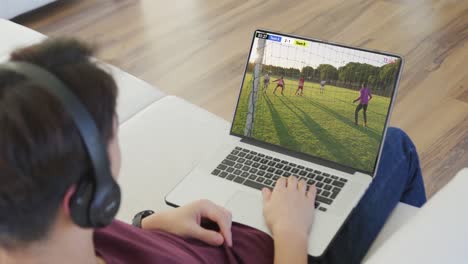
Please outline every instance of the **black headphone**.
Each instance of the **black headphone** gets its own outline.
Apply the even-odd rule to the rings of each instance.
[[[70,115],[80,134],[84,146],[90,159],[93,170],[90,177],[82,177],[77,184],[75,193],[72,196],[69,204],[72,218],[77,225],[88,228],[89,227],[95,228],[109,225],[116,215],[120,205],[121,197],[120,188],[112,176],[107,151],[96,125],[91,115],[80,101],[64,83],[48,71],[34,64],[23,62],[7,62],[0,65],[0,70],[11,71],[24,76],[38,84],[48,92],[54,96],[60,101],[66,112]]]

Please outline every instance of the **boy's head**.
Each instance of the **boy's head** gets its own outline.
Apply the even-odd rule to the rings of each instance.
[[[0,71],[0,247],[9,248],[17,248],[46,238],[61,210],[67,211],[66,197],[71,195],[75,184],[83,177],[87,177],[92,168],[78,131],[71,118],[64,110],[60,101],[37,84],[21,75],[8,71]],[[11,54],[11,61],[22,61],[34,64],[52,73],[64,83],[86,108],[94,120],[108,150],[113,175],[117,176],[120,164],[118,144],[116,138],[116,122],[115,115],[117,88],[113,78],[90,58],[93,52],[91,48],[75,40],[69,39],[51,39],[36,45],[17,50]]]

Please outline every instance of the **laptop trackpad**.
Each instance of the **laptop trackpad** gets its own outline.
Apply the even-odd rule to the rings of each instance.
[[[263,201],[261,195],[256,195],[249,193],[238,191],[231,198],[228,202],[225,207],[232,212],[233,217],[233,221],[241,223],[261,230],[267,232],[266,227],[264,222],[263,211]]]

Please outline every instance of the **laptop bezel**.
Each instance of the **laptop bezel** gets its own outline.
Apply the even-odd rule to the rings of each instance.
[[[377,50],[361,48],[344,44],[338,43],[295,35],[289,34],[263,29],[256,29],[252,35],[250,47],[245,66],[234,113],[232,119],[230,131],[230,135],[241,138],[241,141],[250,144],[258,146],[276,152],[304,160],[308,162],[315,163],[321,165],[350,174],[358,172],[368,175],[373,178],[376,175],[386,135],[388,128],[389,122],[395,101],[403,68],[404,61],[403,57],[397,54]],[[252,137],[248,137],[244,135],[235,133],[233,131],[234,122],[238,108],[242,91],[253,46],[256,36],[258,32],[282,36],[326,44],[363,51],[370,52],[382,55],[390,56],[398,58],[400,62],[395,83],[392,92],[390,104],[387,113],[381,140],[379,144],[379,150],[374,163],[373,171],[367,171],[342,164],[303,152],[289,149],[285,147],[256,139]]]

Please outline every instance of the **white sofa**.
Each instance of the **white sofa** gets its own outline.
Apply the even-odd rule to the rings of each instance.
[[[58,1],[56,0],[1,0],[0,3],[0,18],[9,19],[10,19],[22,14],[40,7],[55,1]]]
[[[164,201],[164,196],[208,153],[213,150],[227,137],[230,124],[224,120],[180,98],[166,95],[156,88],[112,66],[109,66],[119,86],[118,112],[120,125],[119,134],[123,158],[121,175],[119,180],[123,193],[122,206],[117,217],[123,221],[130,222],[134,214],[144,209],[163,210],[168,208]],[[388,263],[396,256],[400,256],[399,261],[391,263],[416,263],[418,259],[423,257],[425,245],[420,247],[419,255],[414,255],[415,262],[407,262],[404,258],[412,254],[411,250],[400,249],[398,245],[410,245],[413,240],[423,243],[417,239],[427,238],[428,232],[416,233],[407,231],[412,227],[402,228],[402,226],[418,226],[418,222],[412,223],[412,217],[425,224],[427,228],[434,227],[427,217],[437,215],[437,209],[431,208],[420,210],[414,207],[400,203],[394,211],[366,257],[366,263]],[[0,62],[6,59],[14,48],[35,43],[46,37],[41,34],[6,20],[0,20],[0,34],[10,36],[7,41],[0,42]],[[468,263],[468,253],[453,254],[452,249],[444,242],[461,241],[453,227],[447,231],[451,236],[445,236],[447,241],[439,241],[434,238],[433,243],[440,242],[431,246],[449,254],[455,255],[456,259],[464,257],[463,261]],[[461,225],[461,231],[467,236],[468,204],[462,206],[462,215],[452,215],[459,210],[445,212],[444,217],[456,217]],[[456,195],[448,191],[441,199],[456,203],[459,194],[464,194],[458,189]],[[456,177],[464,180],[464,186],[467,186],[468,170],[464,176]],[[427,251],[427,256],[433,256],[436,251]],[[444,223],[445,218],[439,218],[439,223]],[[436,263],[429,260],[424,263]],[[393,243],[394,233],[397,238]],[[411,232],[412,236],[404,236]],[[459,219],[465,219],[464,224]],[[465,201],[468,196],[464,193]],[[405,251],[404,256],[399,253]]]

